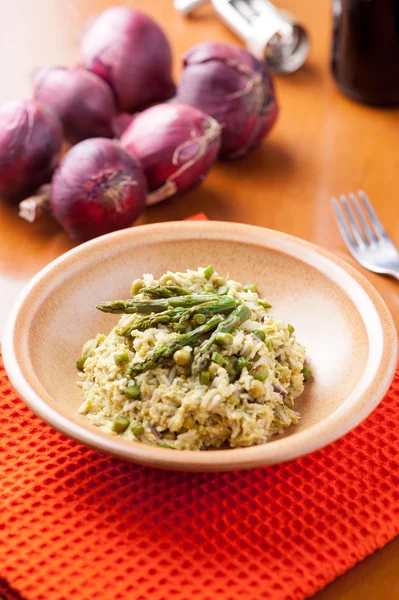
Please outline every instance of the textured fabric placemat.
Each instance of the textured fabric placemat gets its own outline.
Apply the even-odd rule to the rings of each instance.
[[[142,467],[100,454],[67,438],[44,423],[25,406],[13,391],[0,362],[0,575],[27,600],[216,600],[293,600],[308,597],[399,533],[399,377],[397,373],[389,393],[369,418],[344,438],[313,454],[286,464],[252,471],[214,474],[194,474],[163,471]],[[7,600],[20,598],[0,589]]]
[[[0,359],[0,579],[0,598],[14,600],[107,600],[301,600],[311,595],[399,533],[399,371],[395,377],[391,389],[376,410],[354,431],[322,450],[286,464],[249,471],[213,474],[178,473],[145,468],[101,454],[65,437],[41,421],[24,405],[10,385]]]

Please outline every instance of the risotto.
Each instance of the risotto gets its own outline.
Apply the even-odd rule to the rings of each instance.
[[[102,311],[123,315],[108,335],[99,334],[85,344],[77,363],[84,400],[79,410],[97,427],[128,440],[180,450],[245,447],[265,443],[274,435],[299,422],[299,414],[294,409],[294,400],[304,391],[304,384],[311,376],[311,370],[305,363],[305,348],[297,342],[293,325],[275,319],[269,312],[271,307],[268,301],[259,297],[256,285],[246,285],[220,276],[210,267],[179,273],[167,272],[157,280],[150,273],[132,283],[131,299],[103,303],[97,307]]]

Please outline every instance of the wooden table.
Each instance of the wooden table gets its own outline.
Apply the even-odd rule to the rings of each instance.
[[[392,237],[399,242],[399,222],[396,179],[399,167],[399,111],[375,109],[353,103],[338,92],[329,73],[331,21],[331,0],[284,0],[284,7],[291,10],[309,29],[312,39],[312,51],[307,65],[297,74],[276,80],[281,112],[277,125],[262,148],[233,163],[219,163],[201,187],[185,199],[172,200],[147,210],[138,223],[181,219],[203,210],[212,219],[249,223],[281,230],[314,242],[348,257],[332,217],[330,196],[362,187],[367,191]],[[84,22],[111,4],[111,0],[14,0],[0,3],[0,68],[2,75],[1,101],[25,96],[30,94],[30,75],[37,66],[49,64],[73,64],[76,59],[78,36]],[[20,289],[40,268],[74,245],[50,218],[31,225],[19,219],[15,207],[0,202],[0,332],[7,312]],[[396,600],[399,596],[399,538],[367,559],[316,595],[317,600]],[[218,20],[209,5],[202,7],[193,19],[186,19],[174,11],[171,0],[135,0],[134,5],[152,14],[164,27],[173,46],[176,77],[179,71],[179,56],[193,44],[207,39],[237,41]],[[397,282],[368,274],[388,303],[399,327],[399,288]]]

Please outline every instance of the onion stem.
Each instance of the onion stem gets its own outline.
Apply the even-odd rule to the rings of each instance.
[[[44,216],[50,214],[50,194],[51,184],[45,184],[40,186],[34,195],[20,202],[19,207],[19,216],[25,220],[31,223]]]

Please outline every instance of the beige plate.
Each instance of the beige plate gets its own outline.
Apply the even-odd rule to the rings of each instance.
[[[3,356],[8,375],[19,394],[35,413],[57,429],[71,437],[100,450],[144,464],[171,469],[220,471],[261,466],[286,461],[318,449],[348,432],[367,416],[381,400],[393,377],[397,360],[397,338],[392,318],[382,299],[368,281],[349,265],[322,249],[296,238],[270,230],[238,224],[215,222],[173,222],[132,228],[104,236],[73,249],[42,270],[24,289],[7,321],[3,345]],[[274,306],[272,314],[295,325],[298,339],[306,345],[314,376],[296,405],[302,416],[300,424],[264,445],[248,448],[202,452],[178,451],[125,441],[100,431],[76,412],[82,400],[80,389],[76,385],[77,376],[75,361],[83,343],[100,331],[107,333],[119,317],[98,312],[94,306],[101,301],[128,297],[131,280],[147,272],[158,276],[166,270],[195,269],[210,263],[221,273],[243,282],[257,283],[261,294],[266,296]]]

